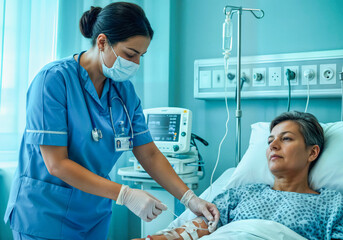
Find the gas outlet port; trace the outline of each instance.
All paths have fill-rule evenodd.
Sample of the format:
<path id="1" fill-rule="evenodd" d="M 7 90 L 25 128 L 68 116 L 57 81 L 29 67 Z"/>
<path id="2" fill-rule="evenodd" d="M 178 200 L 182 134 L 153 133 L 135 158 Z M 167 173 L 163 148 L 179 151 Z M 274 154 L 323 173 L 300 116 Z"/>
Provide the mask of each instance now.
<path id="1" fill-rule="evenodd" d="M 253 71 L 253 86 L 266 86 L 266 68 L 254 68 Z"/>
<path id="2" fill-rule="evenodd" d="M 288 78 L 290 78 L 290 84 L 293 85 L 299 85 L 298 66 L 285 66 L 284 69 L 284 85 L 287 86 L 288 86 Z"/>
<path id="3" fill-rule="evenodd" d="M 235 87 L 236 85 L 236 70 L 232 69 L 229 69 L 227 75 L 227 87 Z"/>

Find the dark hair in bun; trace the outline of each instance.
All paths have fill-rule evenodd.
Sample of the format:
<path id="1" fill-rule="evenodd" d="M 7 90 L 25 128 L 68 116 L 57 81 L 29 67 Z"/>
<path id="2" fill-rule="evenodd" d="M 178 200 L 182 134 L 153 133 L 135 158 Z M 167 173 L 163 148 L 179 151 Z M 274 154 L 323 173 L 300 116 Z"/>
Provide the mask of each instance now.
<path id="1" fill-rule="evenodd" d="M 102 33 L 105 34 L 111 44 L 127 40 L 130 37 L 139 35 L 148 37 L 152 39 L 154 33 L 148 20 L 142 8 L 136 4 L 124 2 L 116 2 L 108 5 L 102 9 L 99 7 L 93 7 L 84 13 L 80 20 L 80 28 L 82 35 L 88 38 L 92 38 L 92 45 L 95 45 L 98 35 Z"/>
<path id="2" fill-rule="evenodd" d="M 93 7 L 92 5 L 91 9 L 83 13 L 79 23 L 80 30 L 82 35 L 87 38 L 92 38 L 93 34 L 93 27 L 98 15 L 102 9 L 101 7 Z"/>

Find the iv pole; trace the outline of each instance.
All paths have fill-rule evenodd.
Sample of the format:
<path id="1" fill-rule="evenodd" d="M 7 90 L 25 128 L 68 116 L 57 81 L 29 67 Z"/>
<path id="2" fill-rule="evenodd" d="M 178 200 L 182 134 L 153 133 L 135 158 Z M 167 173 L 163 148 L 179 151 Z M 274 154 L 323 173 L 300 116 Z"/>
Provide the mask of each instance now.
<path id="1" fill-rule="evenodd" d="M 260 9 L 253 9 L 238 7 L 228 5 L 224 7 L 224 13 L 226 17 L 231 19 L 231 15 L 233 15 L 236 11 L 237 13 L 237 20 L 238 18 L 237 27 L 237 71 L 236 92 L 237 100 L 236 105 L 237 103 L 235 115 L 236 117 L 236 145 L 235 160 L 237 165 L 240 162 L 241 158 L 241 119 L 242 115 L 241 104 L 241 21 L 242 11 L 249 11 L 256 17 L 254 18 L 260 19 L 264 17 L 264 11 Z M 260 16 L 256 15 L 255 12 L 260 12 Z"/>

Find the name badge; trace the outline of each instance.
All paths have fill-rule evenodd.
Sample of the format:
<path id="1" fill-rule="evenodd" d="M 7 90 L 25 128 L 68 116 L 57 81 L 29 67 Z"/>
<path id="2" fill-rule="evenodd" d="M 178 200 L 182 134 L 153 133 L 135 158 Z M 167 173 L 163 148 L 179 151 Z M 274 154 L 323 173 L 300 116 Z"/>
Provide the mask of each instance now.
<path id="1" fill-rule="evenodd" d="M 133 145 L 132 138 L 127 136 L 128 137 L 116 137 L 115 140 L 115 151 L 119 152 L 120 151 L 129 151 L 133 149 Z"/>

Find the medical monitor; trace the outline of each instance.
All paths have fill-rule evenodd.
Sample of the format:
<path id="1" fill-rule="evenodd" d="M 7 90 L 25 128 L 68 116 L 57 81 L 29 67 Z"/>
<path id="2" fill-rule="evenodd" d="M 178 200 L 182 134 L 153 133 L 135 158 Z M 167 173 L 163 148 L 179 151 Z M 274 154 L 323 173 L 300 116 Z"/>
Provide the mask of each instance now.
<path id="1" fill-rule="evenodd" d="M 161 152 L 166 153 L 185 153 L 189 151 L 190 147 L 191 128 L 192 122 L 192 114 L 190 110 L 181 108 L 166 107 L 164 108 L 155 108 L 147 109 L 143 110 L 146 120 L 148 126 L 154 142 Z"/>

